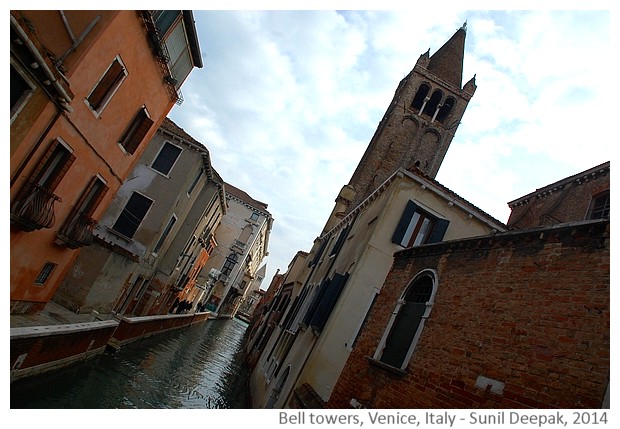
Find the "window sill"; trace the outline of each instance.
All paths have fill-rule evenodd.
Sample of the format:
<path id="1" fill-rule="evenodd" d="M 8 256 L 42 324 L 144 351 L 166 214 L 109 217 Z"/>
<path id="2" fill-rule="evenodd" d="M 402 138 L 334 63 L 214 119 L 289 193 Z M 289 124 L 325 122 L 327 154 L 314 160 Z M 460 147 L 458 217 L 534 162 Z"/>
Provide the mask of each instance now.
<path id="1" fill-rule="evenodd" d="M 133 239 L 126 236 L 110 227 L 107 227 L 106 230 L 110 233 L 119 238 L 129 243 L 133 242 Z"/>
<path id="2" fill-rule="evenodd" d="M 155 172 L 159 175 L 167 179 L 170 179 L 170 176 L 167 174 L 160 171 L 155 168 L 151 167 L 153 166 L 148 166 L 149 169 Z M 171 169 L 172 171 L 172 168 Z"/>
<path id="3" fill-rule="evenodd" d="M 388 371 L 399 376 L 403 377 L 407 375 L 407 372 L 402 370 L 403 369 L 398 368 L 375 359 L 369 356 L 365 356 L 369 363 L 373 365 Z"/>

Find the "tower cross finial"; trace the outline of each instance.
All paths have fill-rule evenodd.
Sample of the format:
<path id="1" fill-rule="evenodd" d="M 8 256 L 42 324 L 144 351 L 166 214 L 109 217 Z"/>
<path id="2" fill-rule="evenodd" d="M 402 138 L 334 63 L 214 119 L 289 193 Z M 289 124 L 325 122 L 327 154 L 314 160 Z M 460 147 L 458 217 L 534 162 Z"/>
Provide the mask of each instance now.
<path id="1" fill-rule="evenodd" d="M 462 29 L 465 31 L 467 31 L 467 21 L 466 19 L 461 28 Z"/>

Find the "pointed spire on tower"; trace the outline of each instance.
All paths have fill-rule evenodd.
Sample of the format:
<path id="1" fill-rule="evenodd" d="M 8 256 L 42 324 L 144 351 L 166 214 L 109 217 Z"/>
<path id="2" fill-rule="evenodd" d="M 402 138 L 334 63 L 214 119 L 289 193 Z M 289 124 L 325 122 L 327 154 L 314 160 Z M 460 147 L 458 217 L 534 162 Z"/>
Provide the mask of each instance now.
<path id="1" fill-rule="evenodd" d="M 457 30 L 455 34 L 436 52 L 431 56 L 427 69 L 440 78 L 461 89 L 462 81 L 463 64 L 466 29 L 466 21 L 463 26 Z"/>

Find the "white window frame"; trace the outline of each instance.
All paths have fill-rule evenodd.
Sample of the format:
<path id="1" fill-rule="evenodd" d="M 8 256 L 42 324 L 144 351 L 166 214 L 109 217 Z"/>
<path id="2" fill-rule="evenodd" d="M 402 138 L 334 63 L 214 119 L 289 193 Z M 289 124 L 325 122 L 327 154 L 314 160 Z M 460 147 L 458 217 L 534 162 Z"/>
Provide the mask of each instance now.
<path id="1" fill-rule="evenodd" d="M 438 285 L 438 277 L 437 272 L 433 269 L 425 269 L 416 274 L 407 284 L 400 296 L 392 313 L 388 323 L 385 329 L 380 342 L 373 356 L 373 359 L 382 363 L 381 358 L 389 335 L 401 308 L 405 302 L 405 297 L 413 283 L 423 276 L 430 276 L 433 280 L 433 285 L 431 295 L 427 302 L 425 311 L 421 318 L 420 322 L 411 343 L 407 353 L 399 369 L 404 371 L 407 367 L 423 331 L 426 321 L 430 315 L 434 304 L 434 300 Z"/>

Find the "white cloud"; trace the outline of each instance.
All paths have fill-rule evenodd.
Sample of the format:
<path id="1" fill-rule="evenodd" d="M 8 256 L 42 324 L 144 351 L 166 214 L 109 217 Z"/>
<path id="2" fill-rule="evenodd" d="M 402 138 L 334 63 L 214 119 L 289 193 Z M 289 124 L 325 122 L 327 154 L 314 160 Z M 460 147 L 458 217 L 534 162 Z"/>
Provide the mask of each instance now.
<path id="1" fill-rule="evenodd" d="M 348 182 L 402 78 L 412 69 L 419 56 L 429 48 L 432 55 L 467 20 L 468 27 L 463 82 L 475 75 L 478 88 L 467 109 L 437 179 L 451 189 L 500 220 L 506 222 L 509 212 L 506 203 L 541 187 L 610 159 L 610 139 L 602 134 L 612 125 L 608 79 L 611 68 L 608 13 L 597 11 L 445 11 L 441 13 L 410 11 L 322 11 L 194 11 L 205 67 L 193 71 L 182 89 L 186 102 L 172 111 L 171 118 L 210 150 L 214 167 L 227 181 L 267 204 L 275 219 L 270 245 L 265 288 L 278 267 L 282 272 L 298 250 L 308 251 L 323 227 L 341 187 Z"/>

